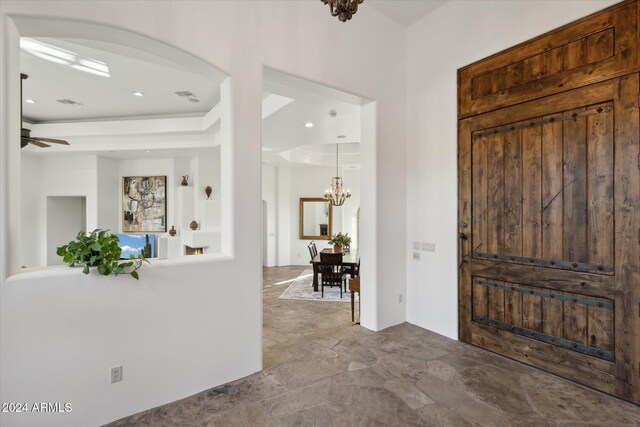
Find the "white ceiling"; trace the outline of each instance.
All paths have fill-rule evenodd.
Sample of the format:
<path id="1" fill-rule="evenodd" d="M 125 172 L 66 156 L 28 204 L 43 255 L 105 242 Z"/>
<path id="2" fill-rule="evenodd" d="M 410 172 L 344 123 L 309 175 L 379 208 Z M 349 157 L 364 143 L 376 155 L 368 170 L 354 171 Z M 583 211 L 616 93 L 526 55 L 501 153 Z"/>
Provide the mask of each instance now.
<path id="1" fill-rule="evenodd" d="M 23 103 L 25 118 L 33 122 L 29 125 L 34 135 L 69 140 L 70 146 L 55 146 L 45 149 L 29 146 L 22 151 L 30 155 L 90 154 L 118 158 L 152 158 L 169 156 L 219 144 L 219 122 L 208 118 L 215 110 L 214 105 L 219 101 L 219 87 L 226 76 L 215 69 L 199 71 L 123 46 L 84 40 L 38 38 L 28 41 L 36 44 L 35 54 L 22 51 L 21 71 L 31 76 L 24 83 L 23 99 L 36 99 L 36 104 Z M 359 167 L 361 105 L 368 101 L 350 94 L 267 69 L 264 74 L 263 113 L 263 163 L 274 165 L 336 166 L 336 144 L 340 144 L 340 165 L 349 168 Z M 74 64 L 87 64 L 86 60 L 104 70 L 102 62 L 108 66 L 109 78 L 70 67 Z M 178 90 L 188 90 L 198 95 L 201 102 L 194 103 L 172 93 Z M 67 63 L 63 64 L 40 57 L 38 53 L 59 54 Z M 64 105 L 55 101 L 65 98 L 74 100 L 84 105 Z M 134 91 L 144 92 L 144 97 L 133 96 Z M 304 127 L 307 122 L 313 123 L 313 127 Z"/>
<path id="2" fill-rule="evenodd" d="M 180 64 L 125 46 L 91 40 L 38 38 L 21 40 L 21 72 L 30 75 L 23 83 L 23 99 L 35 99 L 37 104 L 23 103 L 24 119 L 33 122 L 46 122 L 92 120 L 162 116 L 201 115 L 209 111 L 219 101 L 219 87 L 226 76 L 212 66 L 206 76 L 191 70 Z M 80 70 L 72 66 L 82 68 L 84 64 L 93 64 L 103 71 L 108 66 L 109 78 Z M 190 90 L 201 102 L 190 102 L 187 98 L 178 96 L 173 92 Z M 71 99 L 83 105 L 66 105 L 59 103 L 57 99 Z M 144 96 L 140 97 L 132 95 L 136 91 L 144 92 Z"/>
<path id="3" fill-rule="evenodd" d="M 405 26 L 409 26 L 436 9 L 448 0 L 365 0 L 361 7 L 372 7 L 390 18 Z"/>
<path id="4" fill-rule="evenodd" d="M 340 144 L 340 164 L 346 166 L 359 166 L 360 120 L 360 106 L 331 97 L 325 96 L 310 91 L 265 81 L 265 96 L 263 100 L 263 116 L 266 102 L 272 95 L 289 100 L 289 102 L 283 102 L 281 107 L 263 119 L 262 139 L 263 143 L 263 163 L 274 165 L 295 164 L 315 166 L 335 166 L 336 158 L 336 144 Z M 313 123 L 313 127 L 308 128 L 303 125 L 308 122 Z M 335 111 L 336 117 L 330 117 L 330 111 Z"/>

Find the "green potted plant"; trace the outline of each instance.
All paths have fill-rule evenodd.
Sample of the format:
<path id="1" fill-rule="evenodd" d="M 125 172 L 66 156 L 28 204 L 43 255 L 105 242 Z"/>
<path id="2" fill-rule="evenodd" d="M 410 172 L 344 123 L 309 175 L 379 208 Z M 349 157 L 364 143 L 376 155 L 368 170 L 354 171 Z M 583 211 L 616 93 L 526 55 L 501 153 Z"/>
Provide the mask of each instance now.
<path id="1" fill-rule="evenodd" d="M 340 232 L 336 234 L 333 234 L 331 238 L 327 243 L 334 246 L 334 252 L 348 251 L 352 240 L 348 235 L 348 233 L 344 234 Z"/>
<path id="2" fill-rule="evenodd" d="M 71 241 L 67 244 L 57 248 L 57 255 L 63 257 L 64 262 L 72 266 L 84 266 L 83 271 L 84 274 L 89 274 L 91 267 L 96 267 L 99 274 L 105 276 L 112 275 L 117 276 L 121 274 L 128 274 L 135 279 L 139 279 L 138 269 L 142 266 L 143 262 L 148 262 L 141 253 L 137 258 L 131 255 L 129 260 L 120 260 L 122 250 L 119 246 L 119 241 L 118 237 L 107 230 L 96 229 L 90 233 L 86 233 L 83 229 L 78 233 L 75 240 Z"/>

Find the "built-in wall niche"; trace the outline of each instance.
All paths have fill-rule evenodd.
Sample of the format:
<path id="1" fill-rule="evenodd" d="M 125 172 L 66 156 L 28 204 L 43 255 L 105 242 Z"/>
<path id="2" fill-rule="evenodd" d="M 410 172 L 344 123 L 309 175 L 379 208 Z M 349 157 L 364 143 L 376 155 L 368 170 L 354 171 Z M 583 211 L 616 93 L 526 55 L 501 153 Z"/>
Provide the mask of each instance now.
<path id="1" fill-rule="evenodd" d="M 193 248 L 189 246 L 185 246 L 185 255 L 202 255 L 205 253 L 204 250 L 206 248 Z"/>

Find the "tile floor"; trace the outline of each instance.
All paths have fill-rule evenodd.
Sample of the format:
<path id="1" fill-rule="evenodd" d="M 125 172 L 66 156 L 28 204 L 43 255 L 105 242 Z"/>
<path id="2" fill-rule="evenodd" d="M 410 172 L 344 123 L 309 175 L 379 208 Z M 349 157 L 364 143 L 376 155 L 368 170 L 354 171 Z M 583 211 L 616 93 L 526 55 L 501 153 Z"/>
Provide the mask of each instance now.
<path id="1" fill-rule="evenodd" d="M 108 426 L 374 426 L 556 426 L 640 426 L 640 408 L 518 363 L 406 323 L 377 333 L 350 324 L 350 308 L 348 303 L 278 300 L 288 284 L 275 285 L 297 277 L 305 267 L 264 268 L 264 371 L 251 376 L 118 421 Z"/>

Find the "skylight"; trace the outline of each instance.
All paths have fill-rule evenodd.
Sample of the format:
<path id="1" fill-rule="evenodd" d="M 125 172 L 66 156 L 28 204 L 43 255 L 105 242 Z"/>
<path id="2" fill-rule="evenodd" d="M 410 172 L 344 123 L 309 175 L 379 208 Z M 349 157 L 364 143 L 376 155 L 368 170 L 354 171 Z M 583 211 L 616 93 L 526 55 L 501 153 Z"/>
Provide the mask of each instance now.
<path id="1" fill-rule="evenodd" d="M 62 65 L 67 65 L 74 69 L 103 77 L 110 78 L 110 71 L 108 66 L 105 62 L 90 58 L 81 58 L 77 53 L 37 40 L 29 38 L 21 38 L 20 43 L 21 49 L 39 58 Z"/>

